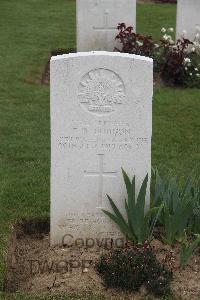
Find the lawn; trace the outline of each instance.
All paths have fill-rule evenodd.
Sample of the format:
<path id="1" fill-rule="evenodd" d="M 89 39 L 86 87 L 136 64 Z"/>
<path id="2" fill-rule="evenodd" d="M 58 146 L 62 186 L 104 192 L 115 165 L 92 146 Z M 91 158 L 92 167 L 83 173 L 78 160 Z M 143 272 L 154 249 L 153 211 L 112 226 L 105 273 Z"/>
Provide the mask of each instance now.
<path id="1" fill-rule="evenodd" d="M 8 243 L 11 226 L 15 221 L 24 217 L 36 216 L 43 217 L 49 215 L 50 195 L 49 196 L 50 150 L 49 97 L 49 87 L 40 85 L 41 75 L 51 50 L 59 48 L 68 48 L 75 47 L 75 0 L 59 0 L 55 1 L 43 0 L 0 0 L 0 35 L 1 39 L 0 46 L 0 144 L 0 287 L 2 287 L 5 268 L 4 260 Z M 157 166 L 162 174 L 176 174 L 182 178 L 187 175 L 194 169 L 196 174 L 200 171 L 200 140 L 199 136 L 200 128 L 200 100 L 199 89 L 181 89 L 163 88 L 156 86 L 154 91 L 153 112 L 153 127 L 152 158 L 153 166 Z M 151 34 L 158 40 L 161 27 L 175 26 L 176 5 L 140 4 L 137 8 L 137 30 L 142 33 Z M 22 299 L 22 296 L 4 296 L 0 294 L 0 299 Z M 47 299 L 64 299 L 51 297 Z"/>

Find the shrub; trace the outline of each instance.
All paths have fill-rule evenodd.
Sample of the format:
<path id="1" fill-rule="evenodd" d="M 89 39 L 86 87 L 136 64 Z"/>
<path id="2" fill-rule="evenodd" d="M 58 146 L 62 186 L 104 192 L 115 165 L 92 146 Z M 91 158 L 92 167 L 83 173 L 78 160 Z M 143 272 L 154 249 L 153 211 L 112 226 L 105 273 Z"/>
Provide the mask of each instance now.
<path id="1" fill-rule="evenodd" d="M 174 30 L 171 28 L 168 29 L 162 28 L 161 31 L 163 34 L 160 41 L 160 52 L 158 57 L 158 61 L 160 72 L 162 78 L 166 83 L 188 87 L 200 87 L 200 69 L 199 71 L 200 63 L 200 34 L 198 28 L 197 30 L 195 38 L 193 42 L 186 38 L 185 39 L 186 33 L 184 30 L 181 38 L 174 42 L 171 35 Z"/>
<path id="2" fill-rule="evenodd" d="M 199 69 L 200 63 L 200 57 L 197 52 L 199 51 L 199 44 L 196 40 L 195 44 L 183 36 L 175 42 L 173 40 L 170 34 L 163 27 L 163 35 L 160 41 L 160 52 L 158 58 L 159 70 L 161 77 L 166 83 L 175 85 L 179 85 L 189 87 L 196 87 L 200 86 L 200 73 Z"/>
<path id="3" fill-rule="evenodd" d="M 190 87 L 196 87 L 200 88 L 200 56 L 198 56 L 194 53 L 190 53 L 187 58 L 184 59 L 184 71 L 183 82 L 183 86 Z"/>
<path id="4" fill-rule="evenodd" d="M 116 38 L 122 46 L 122 50 L 116 49 L 115 50 L 127 53 L 145 56 L 152 57 L 152 59 L 154 55 L 154 51 L 157 47 L 157 46 L 154 42 L 151 36 L 146 36 L 136 33 L 133 31 L 133 27 L 129 26 L 130 27 L 126 27 L 125 23 L 119 23 L 117 28 L 119 31 L 118 36 L 117 34 Z"/>
<path id="5" fill-rule="evenodd" d="M 152 193 L 152 205 L 163 205 L 163 209 L 160 215 L 159 221 L 164 228 L 164 234 L 163 238 L 166 243 L 171 245 L 177 240 L 181 242 L 185 239 L 185 232 L 194 227 L 198 225 L 194 223 L 194 218 L 193 218 L 196 206 L 198 205 L 198 199 L 199 194 L 198 190 L 194 189 L 192 182 L 192 178 L 190 175 L 185 182 L 183 188 L 180 188 L 176 178 L 172 178 L 169 180 L 163 179 L 159 174 L 158 170 L 154 171 L 155 179 L 155 188 Z"/>
<path id="6" fill-rule="evenodd" d="M 127 222 L 121 213 L 114 203 L 112 199 L 107 195 L 111 206 L 113 210 L 114 214 L 104 210 L 103 211 L 111 220 L 115 222 L 127 239 L 135 243 L 144 243 L 147 239 L 149 240 L 151 239 L 154 228 L 163 207 L 155 207 L 151 209 L 145 214 L 145 207 L 146 191 L 148 179 L 148 174 L 144 179 L 142 184 L 137 199 L 135 193 L 135 178 L 134 176 L 131 182 L 125 171 L 122 169 L 123 176 L 126 187 L 128 197 L 127 201 L 125 198 L 125 208 L 127 216 Z"/>
<path id="7" fill-rule="evenodd" d="M 200 87 L 200 31 L 198 28 L 194 41 L 192 42 L 183 35 L 180 39 L 175 42 L 172 37 L 174 30 L 173 28 L 166 29 L 164 28 L 161 29 L 162 35 L 159 42 L 154 41 L 152 37 L 139 34 L 134 32 L 131 26 L 127 27 L 125 23 L 119 23 L 118 28 L 119 32 L 116 38 L 121 45 L 121 49 L 115 49 L 115 50 L 127 53 L 146 56 L 150 57 L 154 59 L 154 72 L 157 72 L 165 83 L 173 85 L 188 87 Z"/>
<path id="8" fill-rule="evenodd" d="M 200 246 L 200 235 L 199 233 L 191 243 L 190 244 L 187 240 L 182 243 L 182 246 L 180 256 L 180 263 L 183 268 L 186 266 L 191 256 L 196 248 Z"/>
<path id="9" fill-rule="evenodd" d="M 195 234 L 199 234 L 200 232 L 200 186 L 196 187 L 192 187 L 191 190 L 191 194 L 193 206 L 192 214 L 189 220 L 189 227 L 191 232 Z"/>
<path id="10" fill-rule="evenodd" d="M 104 254 L 100 259 L 97 264 L 97 270 L 103 278 L 104 282 L 107 287 L 118 288 L 123 290 L 136 291 L 144 284 L 149 292 L 153 293 L 155 295 L 165 295 L 170 293 L 170 283 L 172 279 L 172 273 L 163 266 L 158 262 L 150 247 L 146 243 L 142 246 L 136 246 L 133 248 L 129 248 L 118 250 L 114 250 L 108 254 Z"/>
<path id="11" fill-rule="evenodd" d="M 168 83 L 176 85 L 183 85 L 184 81 L 185 73 L 184 62 L 185 64 L 185 51 L 187 50 L 188 46 L 192 44 L 189 40 L 185 39 L 179 39 L 174 45 L 173 40 L 170 40 L 170 35 L 165 34 L 162 38 L 161 41 L 161 46 L 162 52 L 160 56 L 160 73 L 163 80 Z"/>

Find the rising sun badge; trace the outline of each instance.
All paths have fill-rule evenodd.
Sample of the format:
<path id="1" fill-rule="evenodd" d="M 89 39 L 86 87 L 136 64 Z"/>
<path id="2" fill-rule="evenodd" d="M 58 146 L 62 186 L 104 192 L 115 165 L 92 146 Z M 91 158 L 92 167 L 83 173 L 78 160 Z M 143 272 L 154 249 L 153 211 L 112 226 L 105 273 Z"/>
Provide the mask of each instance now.
<path id="1" fill-rule="evenodd" d="M 83 76 L 79 84 L 78 91 L 78 98 L 80 103 L 83 108 L 92 113 L 95 113 L 100 115 L 110 113 L 115 111 L 117 107 L 118 107 L 124 102 L 125 94 L 125 89 L 124 84 L 121 78 L 114 72 L 110 70 L 101 68 L 99 69 L 95 69 L 90 71 Z"/>

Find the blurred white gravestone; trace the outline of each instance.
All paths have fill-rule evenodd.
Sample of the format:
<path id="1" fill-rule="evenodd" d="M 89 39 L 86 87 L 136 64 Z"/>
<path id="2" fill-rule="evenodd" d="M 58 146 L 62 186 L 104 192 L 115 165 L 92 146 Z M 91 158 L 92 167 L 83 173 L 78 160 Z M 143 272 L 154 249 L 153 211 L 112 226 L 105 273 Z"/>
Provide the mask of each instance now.
<path id="1" fill-rule="evenodd" d="M 127 26 L 133 26 L 136 30 L 136 0 L 76 0 L 77 8 L 76 6 L 77 15 L 76 19 L 77 25 L 77 51 L 81 52 L 88 51 L 98 50 L 113 51 L 115 47 L 120 45 L 114 40 L 118 32 L 117 27 L 118 23 L 126 23 Z"/>
<path id="2" fill-rule="evenodd" d="M 181 37 L 182 36 L 184 31 L 186 32 L 184 36 L 192 41 L 194 41 L 195 36 L 198 31 L 200 34 L 200 0 L 178 0 L 177 9 L 177 16 L 176 31 L 176 35 L 177 39 Z"/>
<path id="3" fill-rule="evenodd" d="M 106 194 L 109 194 L 120 208 L 124 208 L 124 200 L 126 192 L 121 173 L 122 166 L 130 176 L 136 175 L 136 181 L 137 191 L 147 173 L 151 173 L 151 153 L 152 111 L 153 63 L 150 58 L 120 53 L 104 52 L 87 52 L 59 56 L 51 58 L 51 245 L 61 244 L 63 236 L 70 234 L 74 238 L 114 238 L 120 235 L 116 226 L 102 212 L 102 208 L 110 209 Z M 148 187 L 146 202 L 148 207 L 149 199 L 149 189 Z"/>

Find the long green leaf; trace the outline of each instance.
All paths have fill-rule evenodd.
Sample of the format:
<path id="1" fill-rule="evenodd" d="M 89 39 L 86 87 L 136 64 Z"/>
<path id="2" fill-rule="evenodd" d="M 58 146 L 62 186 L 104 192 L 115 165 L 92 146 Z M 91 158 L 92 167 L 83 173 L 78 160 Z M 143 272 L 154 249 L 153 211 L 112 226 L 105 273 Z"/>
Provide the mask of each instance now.
<path id="1" fill-rule="evenodd" d="M 103 212 L 117 224 L 123 234 L 127 236 L 131 240 L 138 243 L 143 243 L 146 239 L 151 238 L 155 225 L 160 215 L 162 208 L 158 207 L 153 208 L 145 215 L 145 208 L 146 192 L 148 180 L 148 173 L 142 183 L 139 191 L 137 199 L 135 193 L 135 177 L 133 177 L 132 182 L 129 178 L 126 172 L 122 168 L 122 172 L 127 192 L 127 199 L 125 199 L 125 208 L 127 216 L 127 221 L 124 217 L 118 208 L 113 201 L 110 196 L 107 195 L 109 201 L 113 211 L 113 213 L 103 210 Z M 161 183 L 162 190 L 164 190 L 162 181 Z"/>
<path id="2" fill-rule="evenodd" d="M 145 178 L 142 183 L 137 199 L 136 207 L 137 211 L 140 216 L 140 218 L 144 217 L 145 205 L 146 193 L 148 178 L 148 173 L 145 177 Z"/>
<path id="3" fill-rule="evenodd" d="M 197 238 L 189 245 L 187 245 L 183 244 L 182 247 L 180 255 L 180 259 L 182 267 L 185 267 L 187 264 L 189 259 L 193 252 L 200 244 L 200 235 L 197 235 Z"/>
<path id="4" fill-rule="evenodd" d="M 148 231 L 147 235 L 149 240 L 151 240 L 153 233 L 153 231 L 158 220 L 160 216 L 164 206 L 164 204 L 161 204 L 160 207 L 155 207 L 150 209 L 147 213 L 145 217 L 146 226 L 148 230 Z M 150 226 L 149 222 L 152 217 L 151 224 Z"/>
<path id="5" fill-rule="evenodd" d="M 163 181 L 160 176 L 157 167 L 155 171 L 156 181 L 155 186 L 154 201 L 153 199 L 154 203 L 154 207 L 155 205 L 156 207 L 161 204 L 161 198 L 164 191 L 165 186 Z"/>
<path id="6" fill-rule="evenodd" d="M 138 238 L 140 241 L 143 240 L 145 233 L 145 207 L 146 191 L 148 179 L 148 173 L 142 183 L 137 199 L 136 206 L 136 213 L 137 211 L 136 218 L 137 223 L 136 227 L 136 231 L 138 235 Z"/>
<path id="7" fill-rule="evenodd" d="M 193 206 L 190 200 L 191 199 L 187 199 L 179 208 L 177 208 L 173 216 L 172 217 L 172 231 L 174 236 L 175 236 L 177 232 L 179 235 L 182 231 L 182 235 L 185 229 L 186 229 L 188 220 L 190 215 L 191 215 Z"/>
<path id="8" fill-rule="evenodd" d="M 129 209 L 134 209 L 135 203 L 135 185 L 134 183 L 135 179 L 133 179 L 132 184 L 127 174 L 122 167 L 122 172 L 124 180 L 125 183 L 128 196 L 128 205 Z"/>
<path id="9" fill-rule="evenodd" d="M 165 231 L 165 235 L 164 240 L 167 244 L 172 244 L 173 242 L 172 231 L 173 227 L 172 224 L 172 220 L 171 220 L 172 218 L 169 212 L 169 210 L 166 204 L 165 202 L 163 210 L 164 212 L 164 220 L 165 228 L 164 226 Z"/>
<path id="10" fill-rule="evenodd" d="M 120 219 L 125 223 L 126 223 L 125 219 L 124 218 L 119 210 L 109 195 L 107 195 L 108 198 L 111 206 L 116 216 Z"/>
<path id="11" fill-rule="evenodd" d="M 116 223 L 121 231 L 124 235 L 125 236 L 129 238 L 134 239 L 134 235 L 133 237 L 131 230 L 130 232 L 129 228 L 126 223 L 125 223 L 115 215 L 105 210 L 102 210 L 106 215 Z"/>
<path id="12" fill-rule="evenodd" d="M 128 220 L 129 225 L 134 234 L 135 234 L 135 229 L 137 224 L 136 219 L 135 199 L 135 175 L 133 178 L 132 183 L 130 180 L 127 174 L 122 167 L 122 172 L 124 180 L 126 187 L 128 197 L 128 201 L 126 203 L 126 209 Z"/>
<path id="13" fill-rule="evenodd" d="M 193 182 L 192 175 L 189 175 L 187 179 L 182 192 L 180 196 L 182 198 L 183 198 L 187 195 L 189 195 L 187 194 L 191 191 L 192 185 L 192 180 Z"/>

